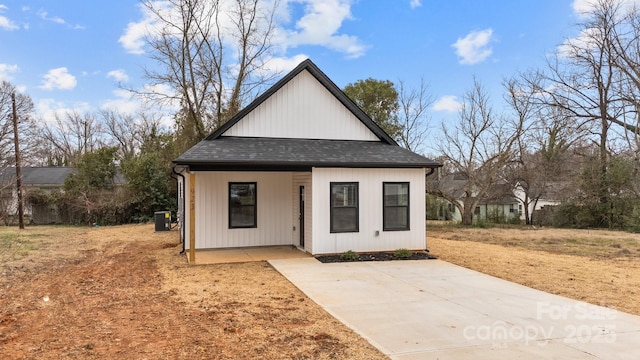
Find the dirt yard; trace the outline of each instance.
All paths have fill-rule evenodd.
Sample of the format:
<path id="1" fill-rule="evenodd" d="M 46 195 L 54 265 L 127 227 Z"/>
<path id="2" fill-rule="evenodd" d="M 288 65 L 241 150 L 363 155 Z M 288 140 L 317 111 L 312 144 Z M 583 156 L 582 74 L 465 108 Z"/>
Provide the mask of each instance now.
<path id="1" fill-rule="evenodd" d="M 118 358 L 129 359 L 172 359 L 176 358 L 217 359 L 255 358 L 268 359 L 384 359 L 383 355 L 312 302 L 265 262 L 221 265 L 189 266 L 181 255 L 177 232 L 154 233 L 152 224 L 95 228 L 62 227 L 0 228 L 0 354 L 2 359 L 38 359 L 45 358 L 78 359 Z M 535 288 L 576 299 L 640 315 L 640 235 L 606 231 L 542 229 L 473 229 L 427 224 L 428 248 L 441 259 Z"/>
<path id="2" fill-rule="evenodd" d="M 443 260 L 527 286 L 589 303 L 610 307 L 622 311 L 640 315 L 640 235 L 614 231 L 592 230 L 542 229 L 531 228 L 487 229 L 463 228 L 428 223 L 427 230 L 428 247 L 432 254 Z"/>
<path id="3" fill-rule="evenodd" d="M 0 228 L 0 354 L 2 359 L 102 359 L 107 358 L 130 359 L 173 359 L 180 358 L 203 359 L 381 359 L 386 358 L 363 339 L 340 323 L 306 297 L 265 262 L 223 265 L 189 266 L 180 252 L 177 232 L 154 233 L 152 225 L 93 228 L 53 227 L 32 227 L 22 231 L 15 228 Z"/>

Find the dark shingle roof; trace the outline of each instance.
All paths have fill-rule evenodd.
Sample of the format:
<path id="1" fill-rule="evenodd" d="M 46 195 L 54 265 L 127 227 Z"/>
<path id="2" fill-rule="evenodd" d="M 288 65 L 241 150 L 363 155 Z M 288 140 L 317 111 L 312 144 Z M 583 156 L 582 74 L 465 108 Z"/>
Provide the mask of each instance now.
<path id="1" fill-rule="evenodd" d="M 464 196 L 464 190 L 469 181 L 468 181 L 467 177 L 462 174 L 458 173 L 444 175 L 441 179 L 437 180 L 427 181 L 427 189 L 433 192 L 439 192 L 447 195 L 457 199 Z"/>
<path id="2" fill-rule="evenodd" d="M 72 167 L 22 167 L 21 170 L 22 180 L 22 184 L 26 186 L 57 187 L 63 185 L 68 175 L 76 172 L 76 169 Z M 14 167 L 6 169 L 0 173 L 0 183 L 6 183 L 13 182 L 15 178 L 16 170 Z"/>
<path id="3" fill-rule="evenodd" d="M 214 140 L 203 140 L 174 160 L 177 165 L 189 165 L 192 170 L 308 170 L 312 167 L 350 167 L 373 168 L 412 168 L 437 167 L 441 165 L 432 160 L 395 145 L 379 142 L 340 140 L 295 139 L 253 138 L 236 137 L 221 137 Z"/>
<path id="4" fill-rule="evenodd" d="M 77 172 L 77 169 L 73 167 L 21 167 L 22 183 L 24 186 L 43 187 L 62 187 L 70 174 Z M 0 171 L 0 185 L 4 185 L 9 184 L 14 185 L 16 173 L 15 167 L 10 167 Z M 114 185 L 122 185 L 127 183 L 125 176 L 119 171 L 117 171 L 113 179 Z"/>

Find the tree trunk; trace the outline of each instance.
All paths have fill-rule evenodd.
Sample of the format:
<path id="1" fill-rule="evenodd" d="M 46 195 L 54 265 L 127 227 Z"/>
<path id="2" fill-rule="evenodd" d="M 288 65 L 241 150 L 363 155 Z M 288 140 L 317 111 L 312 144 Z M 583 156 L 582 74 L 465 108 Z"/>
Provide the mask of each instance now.
<path id="1" fill-rule="evenodd" d="M 473 221 L 473 209 L 467 209 L 466 206 L 462 215 L 462 225 L 466 225 L 468 226 L 472 225 Z"/>

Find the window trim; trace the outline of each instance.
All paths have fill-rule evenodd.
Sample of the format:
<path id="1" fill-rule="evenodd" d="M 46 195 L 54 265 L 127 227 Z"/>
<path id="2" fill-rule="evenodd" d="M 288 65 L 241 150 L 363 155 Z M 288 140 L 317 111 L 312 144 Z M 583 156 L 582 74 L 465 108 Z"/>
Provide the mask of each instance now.
<path id="1" fill-rule="evenodd" d="M 355 233 L 359 232 L 359 182 L 330 182 L 329 196 L 330 218 L 330 233 Z M 333 186 L 342 186 L 346 185 L 355 185 L 356 197 L 356 202 L 355 207 L 346 207 L 349 208 L 355 208 L 356 213 L 355 224 L 355 230 L 334 230 L 334 217 L 333 194 Z"/>
<path id="2" fill-rule="evenodd" d="M 228 229 L 240 229 L 257 228 L 257 198 L 258 200 L 257 191 L 257 182 L 229 182 L 228 185 Z M 253 218 L 253 224 L 248 226 L 236 226 L 232 225 L 232 207 L 231 190 L 234 185 L 254 185 L 254 205 L 240 205 L 248 207 L 250 206 L 254 207 Z"/>
<path id="3" fill-rule="evenodd" d="M 411 212 L 410 199 L 410 182 L 383 182 L 382 191 L 382 199 L 383 231 L 410 231 L 411 226 L 410 217 Z M 386 205 L 386 198 L 385 189 L 386 185 L 407 185 L 407 205 L 397 205 L 393 206 L 389 205 Z M 406 216 L 407 222 L 406 227 L 387 227 L 386 218 L 386 211 L 387 207 L 400 208 L 406 208 Z"/>

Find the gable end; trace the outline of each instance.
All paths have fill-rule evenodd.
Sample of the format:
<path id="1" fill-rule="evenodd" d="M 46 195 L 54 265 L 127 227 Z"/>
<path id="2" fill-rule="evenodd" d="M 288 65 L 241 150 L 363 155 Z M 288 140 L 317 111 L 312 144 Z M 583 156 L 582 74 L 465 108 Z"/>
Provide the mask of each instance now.
<path id="1" fill-rule="evenodd" d="M 305 69 L 310 74 L 354 116 L 376 137 L 381 141 L 390 145 L 397 145 L 397 143 L 387 134 L 370 118 L 334 83 L 310 60 L 308 59 L 301 63 L 294 69 L 237 114 L 226 123 L 207 137 L 206 140 L 213 140 L 222 136 L 231 128 L 282 88 Z"/>

